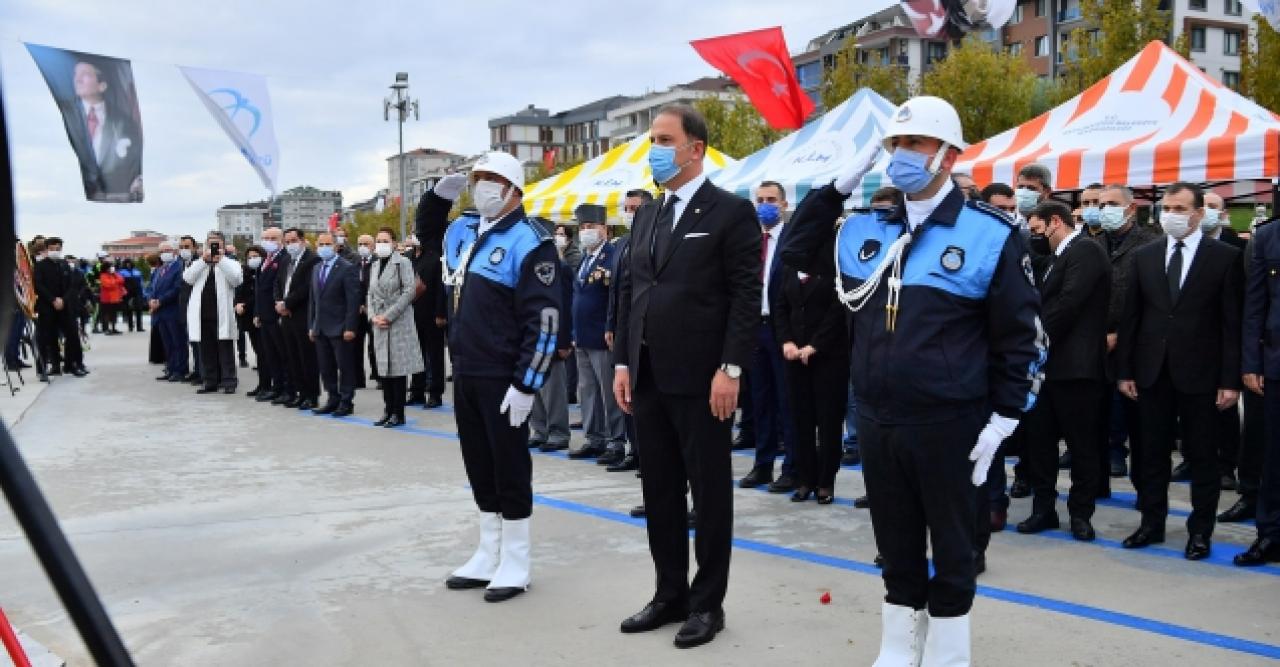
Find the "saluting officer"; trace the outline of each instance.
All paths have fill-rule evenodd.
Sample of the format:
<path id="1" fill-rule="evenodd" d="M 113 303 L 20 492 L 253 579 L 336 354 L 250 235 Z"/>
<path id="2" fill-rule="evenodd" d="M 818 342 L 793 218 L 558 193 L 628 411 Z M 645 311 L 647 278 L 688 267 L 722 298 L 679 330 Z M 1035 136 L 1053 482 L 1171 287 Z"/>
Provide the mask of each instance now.
<path id="1" fill-rule="evenodd" d="M 1034 403 L 1048 344 L 1038 318 L 1039 303 L 1025 241 L 1009 217 L 981 202 L 967 202 L 949 174 L 964 144 L 959 116 L 949 103 L 937 97 L 915 97 L 897 108 L 881 144 L 892 153 L 887 175 L 907 197 L 903 206 L 886 217 L 856 215 L 835 230 L 845 200 L 874 163 L 879 146 L 865 150 L 834 183 L 810 194 L 796 211 L 783 261 L 806 272 L 836 276 L 837 296 L 852 312 L 852 375 L 858 403 L 858 432 L 876 542 L 884 561 L 883 574 L 887 592 L 882 610 L 883 632 L 878 664 L 970 665 L 969 613 L 975 590 L 973 542 L 976 496 L 972 485 L 982 485 L 996 450 Z M 820 250 L 836 235 L 836 259 Z M 930 580 L 926 544 L 931 544 L 935 575 Z"/>
<path id="2" fill-rule="evenodd" d="M 485 601 L 505 601 L 527 590 L 530 580 L 529 518 L 532 510 L 531 461 L 527 446 L 527 421 L 536 391 L 544 384 L 560 330 L 561 290 L 557 254 L 549 233 L 526 218 L 522 204 L 523 166 L 508 153 L 489 152 L 474 166 L 470 177 L 454 173 L 441 179 L 423 202 L 416 233 L 423 244 L 442 248 L 445 282 L 451 286 L 449 344 L 455 381 L 455 413 L 466 472 L 480 513 L 480 544 L 469 561 L 453 573 L 446 583 L 450 589 L 486 588 Z M 446 230 L 448 211 L 469 180 L 479 218 L 462 217 Z"/>

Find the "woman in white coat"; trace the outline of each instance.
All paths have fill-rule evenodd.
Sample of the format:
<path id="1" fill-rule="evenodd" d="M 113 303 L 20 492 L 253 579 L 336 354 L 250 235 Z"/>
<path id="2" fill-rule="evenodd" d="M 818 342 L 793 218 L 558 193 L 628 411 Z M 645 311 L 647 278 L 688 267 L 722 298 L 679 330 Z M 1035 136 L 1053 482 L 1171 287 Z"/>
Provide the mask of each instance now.
<path id="1" fill-rule="evenodd" d="M 404 413 L 408 377 L 425 369 L 411 304 L 415 296 L 417 275 L 412 262 L 401 254 L 394 252 L 395 234 L 390 228 L 381 228 L 376 237 L 374 262 L 371 270 L 366 306 L 366 311 L 372 326 L 372 337 L 375 351 L 374 360 L 375 369 L 382 383 L 384 398 L 384 416 L 373 425 L 391 428 L 406 424 Z"/>
<path id="2" fill-rule="evenodd" d="M 203 394 L 216 392 L 220 388 L 227 394 L 235 393 L 237 385 L 237 370 L 234 343 L 238 335 L 237 323 L 234 310 L 234 292 L 244 279 L 239 263 L 224 255 L 225 243 L 222 233 L 214 231 L 209 233 L 202 256 L 193 261 L 183 272 L 183 280 L 193 287 L 186 312 L 189 340 L 200 345 L 203 386 L 196 392 Z"/>

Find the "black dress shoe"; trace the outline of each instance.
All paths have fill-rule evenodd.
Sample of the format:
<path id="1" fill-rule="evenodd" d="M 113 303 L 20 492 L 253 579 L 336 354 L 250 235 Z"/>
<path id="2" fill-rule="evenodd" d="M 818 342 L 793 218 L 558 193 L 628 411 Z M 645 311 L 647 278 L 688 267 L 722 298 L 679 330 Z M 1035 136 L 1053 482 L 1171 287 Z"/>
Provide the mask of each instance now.
<path id="1" fill-rule="evenodd" d="M 171 375 L 169 378 L 169 382 L 174 383 L 185 382 L 184 377 L 180 375 Z"/>
<path id="2" fill-rule="evenodd" d="M 547 443 L 545 441 L 537 440 L 530 438 L 528 441 L 528 449 L 539 449 Z"/>
<path id="3" fill-rule="evenodd" d="M 687 608 L 684 604 L 660 602 L 653 601 L 647 604 L 641 611 L 622 621 L 620 628 L 621 632 L 629 634 L 652 631 L 669 623 L 678 622 L 688 618 Z"/>
<path id="4" fill-rule="evenodd" d="M 163 375 L 155 378 L 156 381 L 162 382 L 166 382 L 170 380 L 171 376 L 167 374 Z"/>
<path id="5" fill-rule="evenodd" d="M 424 405 L 424 409 L 431 409 L 441 407 L 443 404 L 441 396 L 431 395 L 433 396 L 429 396 Z"/>
<path id="6" fill-rule="evenodd" d="M 236 390 L 236 387 L 230 386 L 225 386 L 222 388 L 222 392 L 229 395 L 234 394 Z"/>
<path id="7" fill-rule="evenodd" d="M 814 490 L 807 487 L 800 487 L 794 491 L 790 499 L 793 502 L 804 502 L 813 496 Z"/>
<path id="8" fill-rule="evenodd" d="M 426 398 L 424 394 L 412 394 L 407 398 L 405 403 L 407 406 L 418 405 L 424 405 L 426 401 Z"/>
<path id="9" fill-rule="evenodd" d="M 336 403 L 327 403 L 326 405 L 313 409 L 313 414 L 318 415 L 326 415 L 331 414 L 336 411 L 338 407 Z"/>
<path id="10" fill-rule="evenodd" d="M 866 495 L 854 498 L 853 505 L 854 507 L 860 509 L 866 509 L 870 507 L 869 497 Z"/>
<path id="11" fill-rule="evenodd" d="M 1221 513 L 1217 517 L 1217 521 L 1227 523 L 1242 522 L 1256 518 L 1256 501 L 1242 495 L 1231 507 Z"/>
<path id="12" fill-rule="evenodd" d="M 527 588 L 521 587 L 501 587 L 499 588 L 490 588 L 485 590 L 484 599 L 486 602 L 495 603 L 506 601 L 511 599 L 525 592 Z"/>
<path id="13" fill-rule="evenodd" d="M 841 465 L 853 466 L 861 463 L 860 453 L 855 450 L 847 450 L 842 454 Z"/>
<path id="14" fill-rule="evenodd" d="M 625 457 L 624 451 L 617 450 L 607 451 L 597 459 L 596 464 L 602 466 L 614 466 L 620 463 Z"/>
<path id="15" fill-rule="evenodd" d="M 301 403 L 303 399 L 294 395 L 293 397 L 289 397 L 283 402 L 279 404 L 282 407 L 289 409 L 296 409 Z"/>
<path id="16" fill-rule="evenodd" d="M 383 425 L 384 428 L 393 428 L 404 425 L 407 423 L 404 417 L 400 415 L 392 415 Z"/>
<path id="17" fill-rule="evenodd" d="M 606 467 L 606 472 L 624 472 L 638 469 L 638 459 L 632 454 L 627 454 L 619 463 Z"/>
<path id="18" fill-rule="evenodd" d="M 90 373 L 82 366 L 74 369 L 70 372 L 73 376 L 78 378 L 82 378 L 88 375 Z"/>
<path id="19" fill-rule="evenodd" d="M 291 401 L 295 401 L 296 406 L 296 397 L 286 393 L 278 393 L 271 401 L 272 405 L 282 406 Z"/>
<path id="20" fill-rule="evenodd" d="M 278 395 L 273 391 L 267 390 L 262 392 L 261 392 L 255 397 L 255 401 L 260 402 L 266 402 L 268 403 L 274 401 Z"/>
<path id="21" fill-rule="evenodd" d="M 1221 490 L 1235 490 L 1239 487 L 1237 481 L 1234 475 L 1230 473 L 1221 474 L 1220 485 Z"/>
<path id="22" fill-rule="evenodd" d="M 1186 482 L 1190 480 L 1191 476 L 1189 465 L 1185 460 L 1176 465 L 1173 469 L 1171 476 L 1171 481 L 1176 482 Z"/>
<path id="23" fill-rule="evenodd" d="M 631 509 L 629 513 L 631 517 L 636 518 L 645 518 L 647 514 L 645 505 L 641 504 L 636 506 Z"/>
<path id="24" fill-rule="evenodd" d="M 297 409 L 302 410 L 313 410 L 318 407 L 318 402 L 314 399 L 309 398 L 302 401 L 297 405 Z"/>
<path id="25" fill-rule="evenodd" d="M 540 452 L 549 453 L 568 449 L 570 445 L 566 442 L 562 443 L 553 443 L 547 442 L 541 444 L 538 448 Z"/>
<path id="26" fill-rule="evenodd" d="M 384 413 L 381 418 L 371 424 L 376 427 L 383 427 L 390 420 L 392 416 L 388 413 Z"/>
<path id="27" fill-rule="evenodd" d="M 1236 566 L 1249 567 L 1264 565 L 1269 562 L 1280 562 L 1280 542 L 1269 538 L 1259 538 L 1244 552 L 1238 554 L 1233 558 L 1233 562 Z"/>
<path id="28" fill-rule="evenodd" d="M 1189 538 L 1184 551 L 1185 559 L 1193 561 L 1202 560 L 1208 557 L 1211 552 L 1211 540 L 1207 535 L 1192 534 Z"/>
<path id="29" fill-rule="evenodd" d="M 1066 450 L 1060 456 L 1058 462 L 1058 468 L 1061 470 L 1067 470 L 1071 468 L 1072 462 L 1072 458 L 1070 450 Z"/>
<path id="30" fill-rule="evenodd" d="M 743 478 L 739 482 L 739 488 L 754 488 L 758 486 L 772 484 L 772 471 L 762 466 L 756 466 Z"/>
<path id="31" fill-rule="evenodd" d="M 768 493 L 787 493 L 792 491 L 797 487 L 793 477 L 784 473 L 778 477 L 778 479 L 768 485 Z"/>
<path id="32" fill-rule="evenodd" d="M 188 382 L 192 382 L 197 381 L 201 378 L 198 373 L 193 372 L 183 377 L 183 381 Z"/>
<path id="33" fill-rule="evenodd" d="M 457 576 L 450 576 L 445 583 L 448 590 L 467 590 L 486 587 L 490 582 L 487 580 L 475 579 Z"/>
<path id="34" fill-rule="evenodd" d="M 259 395 L 263 391 L 259 387 L 255 387 L 255 388 L 245 393 L 247 397 L 253 398 Z"/>
<path id="35" fill-rule="evenodd" d="M 334 418 L 349 416 L 353 413 L 353 405 L 350 403 L 342 403 L 331 413 Z"/>
<path id="36" fill-rule="evenodd" d="M 754 437 L 751 436 L 740 431 L 735 437 L 732 443 L 732 450 L 739 450 L 754 449 L 755 447 Z"/>
<path id="37" fill-rule="evenodd" d="M 1029 484 L 1024 480 L 1016 477 L 1010 488 L 1009 493 L 1010 497 L 1015 498 L 1024 498 L 1030 496 L 1031 491 Z"/>
<path id="38" fill-rule="evenodd" d="M 1165 538 L 1163 529 L 1159 529 L 1143 526 L 1136 531 L 1122 542 L 1122 547 L 1128 549 L 1142 548 L 1157 543 L 1163 543 Z"/>
<path id="39" fill-rule="evenodd" d="M 691 648 L 705 644 L 713 640 L 718 632 L 724 629 L 724 613 L 720 611 L 710 611 L 706 612 L 696 612 L 691 614 L 677 633 L 673 644 L 678 648 Z"/>
<path id="40" fill-rule="evenodd" d="M 1096 533 L 1089 520 L 1081 517 L 1072 517 L 1070 520 L 1071 533 L 1074 539 L 1080 541 L 1093 541 L 1096 537 Z"/>
<path id="41" fill-rule="evenodd" d="M 219 390 L 216 386 L 212 387 L 206 386 L 202 386 L 201 388 L 197 389 L 196 394 L 204 394 L 215 393 Z"/>
<path id="42" fill-rule="evenodd" d="M 603 447 L 595 445 L 587 445 L 575 451 L 569 451 L 568 458 L 575 460 L 592 459 L 597 458 L 602 455 L 605 451 Z"/>
<path id="43" fill-rule="evenodd" d="M 1033 534 L 1042 532 L 1048 530 L 1060 528 L 1060 522 L 1056 512 L 1034 512 L 1025 520 L 1019 523 L 1016 527 L 1017 532 L 1025 534 Z"/>

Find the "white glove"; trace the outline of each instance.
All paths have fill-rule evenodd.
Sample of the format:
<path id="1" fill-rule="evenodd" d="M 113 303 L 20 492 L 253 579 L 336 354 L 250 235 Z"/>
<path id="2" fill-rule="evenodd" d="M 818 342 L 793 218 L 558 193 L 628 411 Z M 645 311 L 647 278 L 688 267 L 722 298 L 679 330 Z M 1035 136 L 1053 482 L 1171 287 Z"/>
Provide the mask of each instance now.
<path id="1" fill-rule="evenodd" d="M 465 174 L 457 173 L 453 173 L 442 177 L 436 184 L 433 189 L 434 193 L 444 199 L 451 201 L 456 200 L 468 183 L 469 179 Z"/>
<path id="2" fill-rule="evenodd" d="M 973 486 L 982 486 L 985 482 L 994 457 L 1000 445 L 1017 428 L 1018 420 L 1004 417 L 993 413 L 988 423 L 980 433 L 976 444 L 969 454 L 969 460 L 975 462 L 971 478 Z"/>
<path id="3" fill-rule="evenodd" d="M 514 428 L 520 427 L 530 415 L 533 405 L 534 395 L 522 392 L 510 385 L 500 407 L 500 413 L 508 414 L 510 425 Z"/>
<path id="4" fill-rule="evenodd" d="M 850 195 L 863 178 L 874 166 L 882 150 L 880 134 L 876 134 L 854 156 L 846 167 L 837 177 L 834 183 L 836 190 L 846 196 Z"/>

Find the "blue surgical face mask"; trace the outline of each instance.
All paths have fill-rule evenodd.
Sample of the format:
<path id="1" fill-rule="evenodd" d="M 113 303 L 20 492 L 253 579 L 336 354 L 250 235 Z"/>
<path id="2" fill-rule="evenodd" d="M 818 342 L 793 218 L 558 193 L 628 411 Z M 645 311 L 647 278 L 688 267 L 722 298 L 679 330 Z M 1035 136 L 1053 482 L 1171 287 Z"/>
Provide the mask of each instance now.
<path id="1" fill-rule="evenodd" d="M 907 194 L 915 194 L 925 189 L 936 175 L 926 167 L 930 156 L 905 148 L 897 148 L 893 153 L 886 172 L 895 187 Z"/>
<path id="2" fill-rule="evenodd" d="M 1100 209 L 1094 205 L 1083 209 L 1082 212 L 1082 216 L 1083 220 L 1088 226 L 1097 229 L 1100 225 Z"/>
<path id="3" fill-rule="evenodd" d="M 757 206 L 757 213 L 759 221 L 765 228 L 772 228 L 781 221 L 780 209 L 776 204 L 770 203 L 759 203 Z"/>
<path id="4" fill-rule="evenodd" d="M 326 261 L 334 257 L 335 253 L 333 246 L 318 246 L 317 251 L 318 256 L 323 260 Z"/>
<path id="5" fill-rule="evenodd" d="M 1040 201 L 1040 192 L 1029 188 L 1018 188 L 1015 192 L 1016 203 L 1019 210 L 1024 213 L 1029 213 Z"/>
<path id="6" fill-rule="evenodd" d="M 1224 221 L 1219 210 L 1206 207 L 1204 210 L 1204 214 L 1199 227 L 1205 232 L 1212 232 L 1222 225 Z"/>
<path id="7" fill-rule="evenodd" d="M 660 185 L 669 181 L 679 174 L 680 169 L 675 162 L 675 147 L 654 145 L 650 147 L 649 162 L 655 182 Z"/>
<path id="8" fill-rule="evenodd" d="M 1125 223 L 1125 208 L 1113 205 L 1101 208 L 1099 218 L 1102 229 L 1107 232 L 1113 232 L 1121 228 Z"/>

